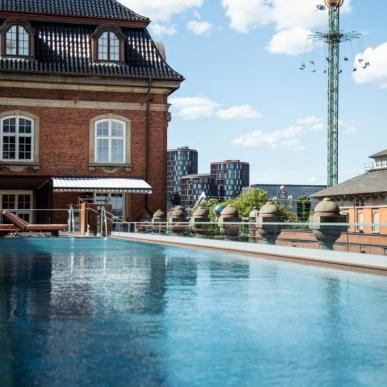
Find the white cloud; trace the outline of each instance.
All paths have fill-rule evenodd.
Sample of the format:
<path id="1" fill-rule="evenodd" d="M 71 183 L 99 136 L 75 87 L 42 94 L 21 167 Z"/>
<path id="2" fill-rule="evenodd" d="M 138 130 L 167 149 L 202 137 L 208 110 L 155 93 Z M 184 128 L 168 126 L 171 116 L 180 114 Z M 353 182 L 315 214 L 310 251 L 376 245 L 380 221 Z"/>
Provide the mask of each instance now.
<path id="1" fill-rule="evenodd" d="M 153 34 L 160 36 L 166 35 L 170 36 L 174 35 L 177 31 L 175 27 L 172 25 L 168 25 L 164 24 L 154 23 L 155 24 L 151 24 L 150 28 Z"/>
<path id="2" fill-rule="evenodd" d="M 217 111 L 215 115 L 219 118 L 226 120 L 237 119 L 244 119 L 261 118 L 262 114 L 256 111 L 252 106 L 247 104 L 248 105 L 243 105 L 235 106 L 225 109 L 221 109 Z"/>
<path id="3" fill-rule="evenodd" d="M 213 115 L 216 110 L 220 105 L 206 97 L 177 97 L 170 100 L 176 115 L 185 119 L 195 119 L 203 117 L 208 117 Z"/>
<path id="4" fill-rule="evenodd" d="M 197 35 L 201 35 L 208 32 L 212 29 L 213 25 L 210 23 L 205 21 L 191 20 L 193 21 L 189 21 L 186 26 L 188 30 L 189 30 L 195 34 Z"/>
<path id="5" fill-rule="evenodd" d="M 185 119 L 194 119 L 213 116 L 224 120 L 241 119 L 250 119 L 261 118 L 262 114 L 258 112 L 249 104 L 232 106 L 228 108 L 221 108 L 222 105 L 206 97 L 179 97 L 177 98 L 171 98 L 170 100 L 173 109 L 176 115 Z"/>
<path id="6" fill-rule="evenodd" d="M 319 1 L 303 0 L 274 0 L 273 17 L 277 29 L 281 30 L 284 29 L 301 28 L 308 29 L 312 29 L 326 25 L 328 21 L 327 12 L 319 11 L 315 5 L 317 5 Z M 350 13 L 351 9 L 351 0 L 346 0 L 340 11 L 342 13 Z M 320 0 L 320 4 L 324 2 Z"/>
<path id="7" fill-rule="evenodd" d="M 362 84 L 368 84 L 368 83 L 377 85 L 383 88 L 387 88 L 387 42 L 386 42 L 374 48 L 367 48 L 364 53 L 358 54 L 355 59 L 355 66 L 359 69 L 353 73 L 354 79 L 357 83 Z M 365 70 L 363 67 L 366 62 L 369 62 L 370 64 Z M 362 60 L 361 64 L 358 60 Z"/>
<path id="8" fill-rule="evenodd" d="M 118 0 L 123 4 L 134 11 L 149 18 L 153 21 L 159 22 L 160 21 L 169 21 L 174 15 L 182 13 L 186 11 L 191 8 L 200 8 L 205 0 Z"/>
<path id="9" fill-rule="evenodd" d="M 307 117 L 301 118 L 296 121 L 297 124 L 308 128 L 313 131 L 319 131 L 323 130 L 325 125 L 324 126 L 325 120 L 322 118 L 313 116 L 309 116 Z"/>
<path id="10" fill-rule="evenodd" d="M 294 28 L 287 30 L 281 31 L 274 35 L 269 44 L 267 48 L 271 53 L 277 54 L 298 55 L 302 53 L 312 51 L 315 45 L 314 41 L 309 38 L 312 33 L 312 31 L 306 29 L 298 28 Z"/>
<path id="11" fill-rule="evenodd" d="M 312 41 L 308 46 L 306 40 L 306 36 L 310 33 L 309 30 L 319 27 L 326 26 L 328 20 L 327 11 L 319 11 L 316 7 L 318 2 L 307 0 L 222 0 L 222 4 L 229 19 L 231 27 L 240 32 L 247 32 L 255 28 L 269 24 L 273 24 L 278 31 L 282 31 L 273 37 L 269 45 L 269 51 L 276 53 L 281 53 L 294 55 L 311 50 Z M 351 10 L 351 0 L 347 0 L 344 4 L 341 11 L 343 13 L 349 13 Z"/>
<path id="12" fill-rule="evenodd" d="M 241 136 L 233 140 L 233 144 L 248 147 L 265 147 L 273 149 L 299 150 L 304 148 L 301 142 L 301 138 L 304 128 L 300 126 L 289 126 L 291 127 L 282 130 L 278 130 L 271 132 L 265 132 L 258 130 L 252 132 Z"/>
<path id="13" fill-rule="evenodd" d="M 247 32 L 253 28 L 272 23 L 273 13 L 272 7 L 268 6 L 266 0 L 222 0 L 222 4 L 226 11 L 226 15 L 230 18 L 231 27 L 239 32 Z"/>

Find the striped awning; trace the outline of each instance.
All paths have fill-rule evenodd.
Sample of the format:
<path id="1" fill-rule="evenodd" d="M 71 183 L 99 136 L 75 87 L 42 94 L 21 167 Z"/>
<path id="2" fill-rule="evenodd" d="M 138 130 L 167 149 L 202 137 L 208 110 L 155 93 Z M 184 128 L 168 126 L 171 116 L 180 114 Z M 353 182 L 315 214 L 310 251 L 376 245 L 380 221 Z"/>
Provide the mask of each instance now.
<path id="1" fill-rule="evenodd" d="M 68 178 L 54 177 L 52 179 L 54 192 L 89 192 L 124 193 L 135 193 L 152 194 L 152 188 L 145 180 L 138 178 Z"/>

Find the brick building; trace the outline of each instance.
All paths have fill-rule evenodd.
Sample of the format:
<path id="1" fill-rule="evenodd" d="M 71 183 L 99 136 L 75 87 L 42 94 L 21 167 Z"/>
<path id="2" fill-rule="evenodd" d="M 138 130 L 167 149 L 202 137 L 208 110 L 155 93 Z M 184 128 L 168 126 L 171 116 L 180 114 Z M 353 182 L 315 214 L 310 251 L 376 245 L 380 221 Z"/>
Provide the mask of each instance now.
<path id="1" fill-rule="evenodd" d="M 373 161 L 372 165 L 366 173 L 346 181 L 335 186 L 319 192 L 311 196 L 321 200 L 325 197 L 329 197 L 335 200 L 338 204 L 342 212 L 347 214 L 349 223 L 360 224 L 349 231 L 365 234 L 387 235 L 387 227 L 380 226 L 387 224 L 387 149 L 370 156 Z"/>
<path id="2" fill-rule="evenodd" d="M 0 4 L 0 207 L 19 211 L 26 219 L 41 221 L 45 219 L 34 219 L 32 209 L 64 208 L 84 197 L 96 202 L 110 202 L 118 215 L 136 220 L 145 214 L 166 206 L 167 177 L 167 154 L 168 96 L 178 88 L 183 78 L 167 64 L 162 48 L 153 41 L 147 30 L 149 19 L 138 15 L 114 0 L 3 0 Z"/>

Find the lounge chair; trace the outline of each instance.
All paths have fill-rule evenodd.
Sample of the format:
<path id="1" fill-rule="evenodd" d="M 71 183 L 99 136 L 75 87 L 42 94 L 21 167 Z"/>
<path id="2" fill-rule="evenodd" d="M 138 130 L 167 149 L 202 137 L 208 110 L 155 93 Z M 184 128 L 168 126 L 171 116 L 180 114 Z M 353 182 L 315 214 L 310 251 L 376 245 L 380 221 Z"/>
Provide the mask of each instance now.
<path id="1" fill-rule="evenodd" d="M 15 214 L 5 209 L 1 214 L 22 232 L 50 232 L 54 236 L 59 236 L 59 231 L 63 231 L 68 230 L 68 224 L 31 224 L 27 222 Z"/>
<path id="2" fill-rule="evenodd" d="M 14 225 L 2 225 L 4 224 L 0 225 L 0 238 L 4 237 L 10 233 L 15 232 L 20 232 L 21 230 L 19 228 Z"/>

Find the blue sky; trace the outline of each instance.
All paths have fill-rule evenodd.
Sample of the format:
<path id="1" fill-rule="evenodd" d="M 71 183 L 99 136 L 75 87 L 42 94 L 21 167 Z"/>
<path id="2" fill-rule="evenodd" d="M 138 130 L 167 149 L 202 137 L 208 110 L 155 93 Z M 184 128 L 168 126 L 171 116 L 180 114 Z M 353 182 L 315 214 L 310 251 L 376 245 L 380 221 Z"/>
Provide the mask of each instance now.
<path id="1" fill-rule="evenodd" d="M 293 183 L 324 184 L 326 180 L 326 139 L 327 79 L 323 72 L 326 66 L 324 46 L 313 46 L 306 37 L 310 31 L 326 31 L 327 14 L 317 10 L 318 0 L 120 0 L 132 9 L 152 19 L 151 32 L 154 39 L 165 42 L 169 63 L 187 78 L 180 90 L 171 97 L 173 118 L 169 130 L 169 148 L 186 145 L 199 150 L 199 168 L 202 173 L 208 172 L 211 160 L 238 159 L 251 163 L 251 183 Z M 362 33 L 362 40 L 343 46 L 342 51 L 349 61 L 342 64 L 341 94 L 340 181 L 361 173 L 369 155 L 387 147 L 387 26 L 385 19 L 387 4 L 385 0 L 346 0 L 342 16 L 342 28 L 347 31 L 355 30 Z M 370 68 L 352 71 L 359 58 L 370 62 Z M 303 62 L 308 67 L 303 71 L 298 70 Z"/>

